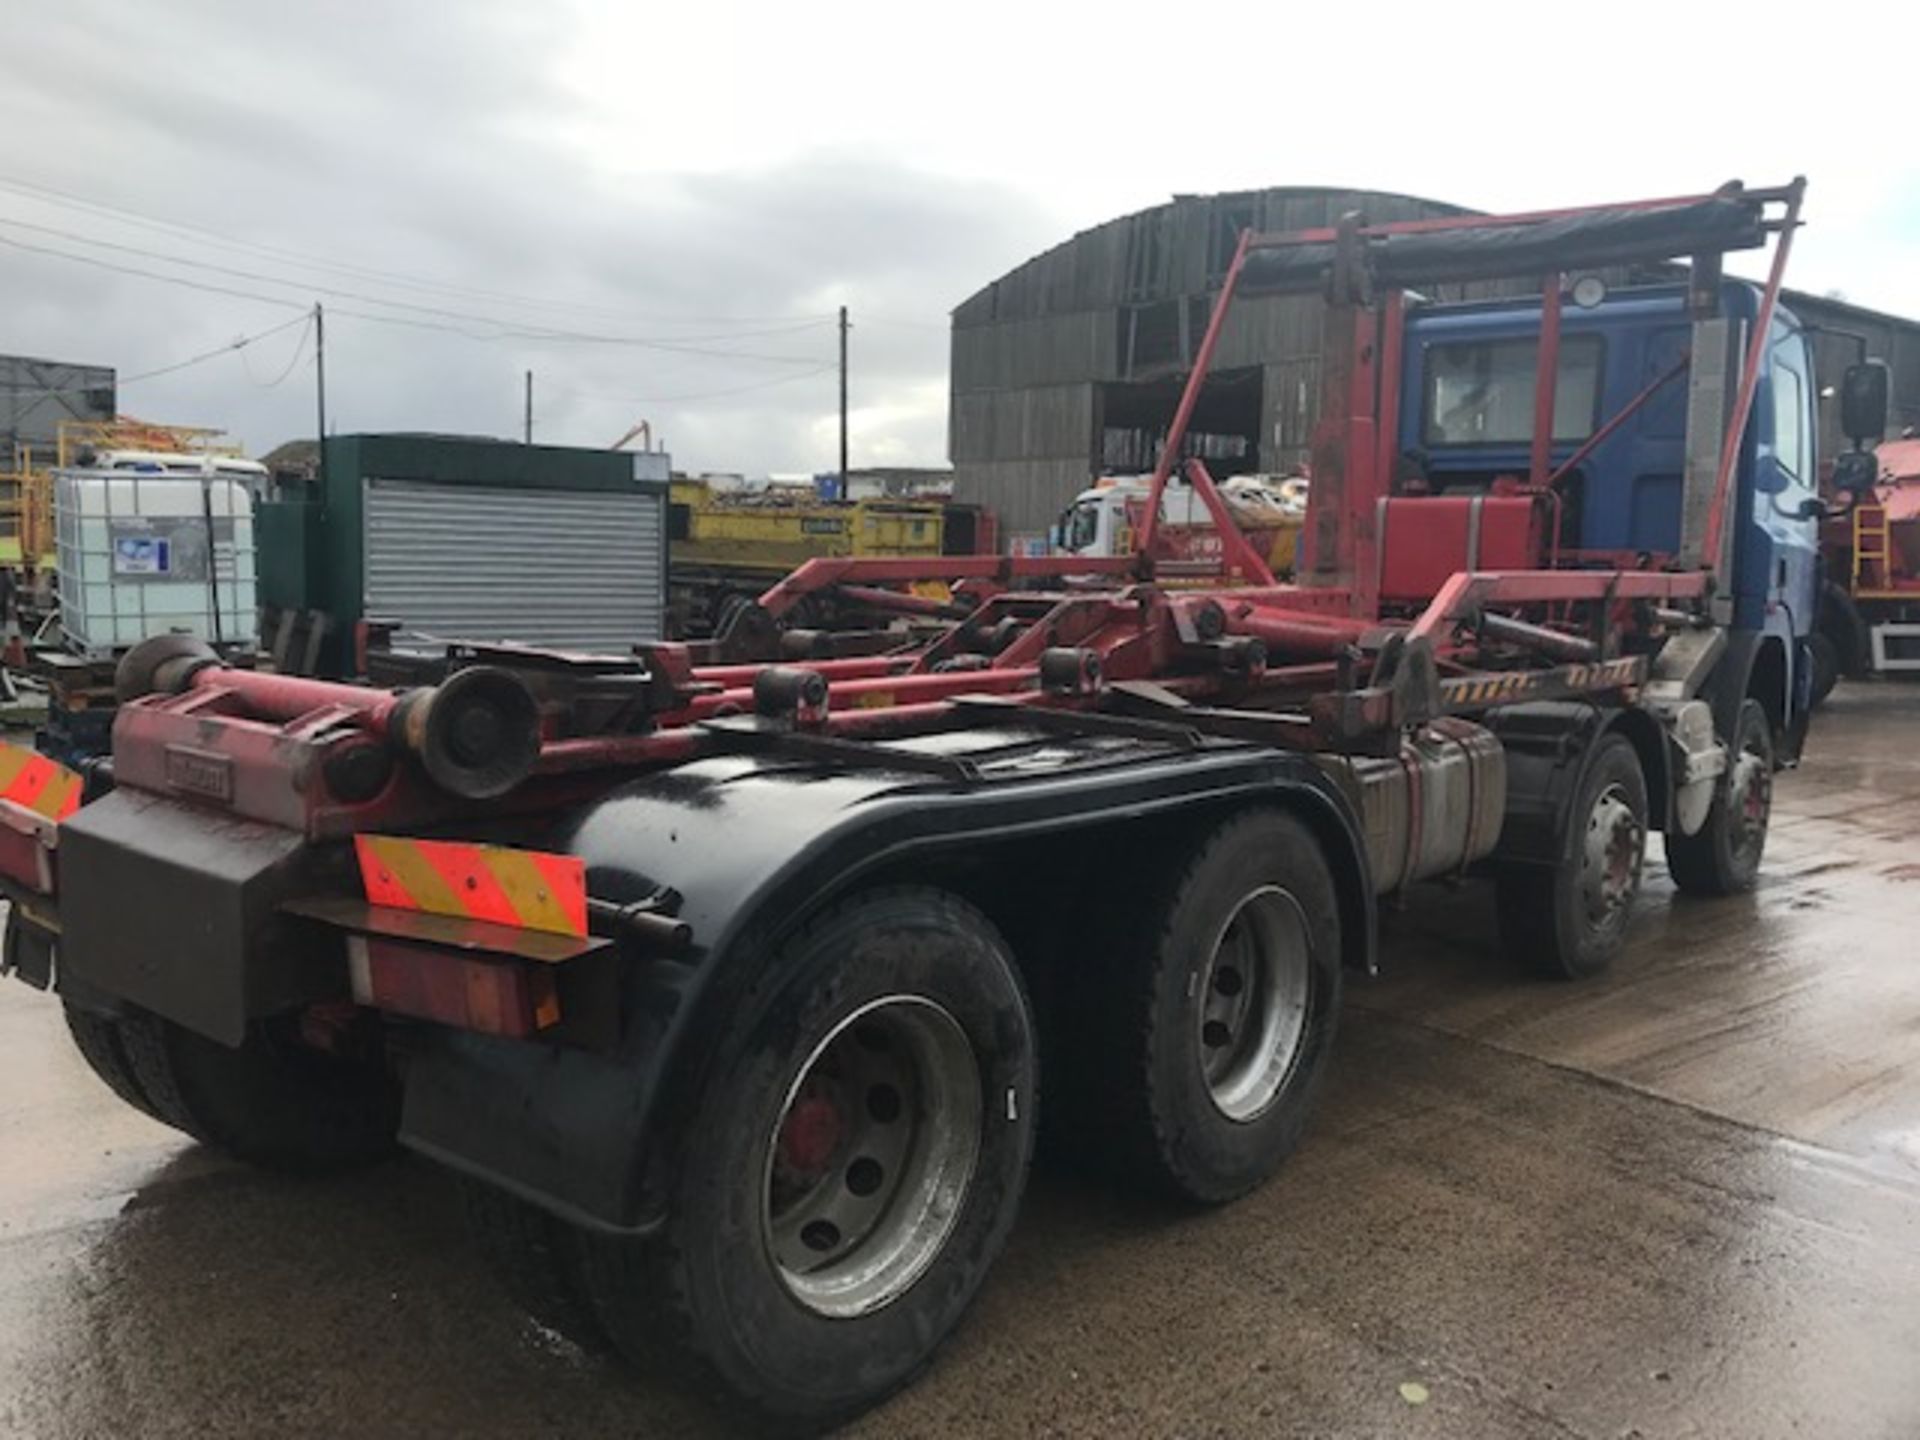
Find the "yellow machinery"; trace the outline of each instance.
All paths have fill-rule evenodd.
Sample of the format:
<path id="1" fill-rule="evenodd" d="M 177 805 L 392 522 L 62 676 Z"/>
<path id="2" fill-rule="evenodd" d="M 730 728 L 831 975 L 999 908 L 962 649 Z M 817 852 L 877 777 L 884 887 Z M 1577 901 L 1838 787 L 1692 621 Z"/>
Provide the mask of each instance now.
<path id="1" fill-rule="evenodd" d="M 51 500 L 51 474 L 33 447 L 16 443 L 6 457 L 6 467 L 0 470 L 0 566 L 51 566 L 54 541 Z"/>
<path id="2" fill-rule="evenodd" d="M 941 503 L 893 500 L 825 501 L 803 486 L 775 486 L 761 491 L 726 491 L 696 478 L 671 481 L 669 520 L 669 592 L 682 633 L 707 633 L 719 624 L 726 609 L 738 599 L 751 599 L 809 559 L 824 557 L 937 556 L 944 553 L 946 514 Z"/>
<path id="3" fill-rule="evenodd" d="M 50 570 L 54 564 L 56 540 L 53 517 L 53 470 L 75 464 L 84 451 L 133 451 L 169 454 L 237 456 L 243 452 L 236 445 L 218 443 L 223 431 L 213 428 L 163 425 L 123 416 L 109 422 L 64 420 L 59 426 L 52 454 L 46 447 L 14 446 L 0 474 L 0 564 Z"/>

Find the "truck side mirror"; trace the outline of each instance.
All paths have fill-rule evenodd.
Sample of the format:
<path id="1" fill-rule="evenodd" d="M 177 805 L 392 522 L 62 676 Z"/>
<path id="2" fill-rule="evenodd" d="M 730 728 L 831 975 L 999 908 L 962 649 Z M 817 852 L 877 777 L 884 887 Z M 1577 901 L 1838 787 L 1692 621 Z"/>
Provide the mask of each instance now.
<path id="1" fill-rule="evenodd" d="M 1857 445 L 1877 444 L 1884 436 L 1890 400 L 1890 370 L 1884 361 L 1869 360 L 1849 365 L 1844 372 L 1841 387 L 1841 427 L 1846 436 Z"/>

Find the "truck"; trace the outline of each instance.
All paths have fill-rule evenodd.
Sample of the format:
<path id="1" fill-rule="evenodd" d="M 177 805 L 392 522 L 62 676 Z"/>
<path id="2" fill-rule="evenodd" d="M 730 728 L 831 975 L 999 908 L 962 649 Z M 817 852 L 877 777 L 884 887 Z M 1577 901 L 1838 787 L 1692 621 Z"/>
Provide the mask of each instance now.
<path id="1" fill-rule="evenodd" d="M 1117 1182 L 1204 1207 L 1258 1187 L 1299 1143 L 1328 1070 L 1345 983 L 1375 973 L 1377 903 L 1424 881 L 1486 876 L 1509 959 L 1541 977 L 1590 981 L 1621 951 L 1655 831 L 1681 891 L 1728 896 L 1756 884 L 1776 773 L 1804 741 L 1812 515 L 1787 472 L 1814 425 L 1804 339 L 1777 301 L 1804 183 L 1786 185 L 1555 211 L 1241 236 L 1163 447 L 1134 555 L 814 558 L 752 602 L 776 626 L 813 598 L 942 582 L 958 610 L 908 650 L 777 663 L 716 663 L 670 642 L 606 656 L 449 644 L 391 689 L 231 669 L 190 636 L 156 636 L 125 657 L 111 761 L 77 777 L 24 762 L 0 770 L 0 874 L 10 898 L 5 964 L 56 997 L 82 1056 L 127 1103 L 241 1159 L 304 1173 L 369 1162 L 402 1145 L 455 1173 L 476 1240 L 512 1294 L 551 1327 L 677 1375 L 753 1421 L 813 1430 L 861 1413 L 915 1378 L 966 1312 L 1013 1226 L 1039 1123 Z M 1177 466 L 1210 512 L 1223 505 L 1203 462 L 1178 458 L 1225 317 L 1243 285 L 1326 295 L 1321 409 L 1297 582 L 1249 584 L 1265 561 L 1225 528 L 1227 582 L 1208 590 L 1157 584 L 1159 498 Z M 1685 290 L 1592 297 L 1583 268 L 1688 257 Z M 1513 272 L 1544 281 L 1539 298 L 1460 308 L 1418 302 L 1419 288 Z M 1723 256 L 1772 245 L 1764 284 L 1728 281 Z M 1682 434 L 1659 401 L 1680 385 Z"/>
<path id="2" fill-rule="evenodd" d="M 1882 363 L 1870 361 L 1850 368 L 1841 392 L 1843 416 L 1857 412 L 1858 420 L 1846 420 L 1853 446 L 1837 458 L 1827 485 L 1828 511 L 1821 538 L 1824 573 L 1814 636 L 1815 700 L 1823 699 L 1841 676 L 1902 675 L 1920 672 L 1920 440 L 1907 435 L 1869 447 L 1878 438 L 1876 417 L 1885 414 L 1890 375 Z"/>
<path id="3" fill-rule="evenodd" d="M 1117 556 L 1134 554 L 1152 479 L 1151 475 L 1104 477 L 1080 493 L 1062 513 L 1050 541 L 1057 551 L 1086 556 Z M 1303 476 L 1239 476 L 1218 486 L 1234 524 L 1264 558 L 1274 576 L 1292 573 L 1298 535 L 1304 521 L 1309 481 Z M 1162 495 L 1160 520 L 1169 549 L 1156 564 L 1156 576 L 1164 580 L 1213 578 L 1222 568 L 1220 533 L 1191 486 L 1168 487 Z"/>

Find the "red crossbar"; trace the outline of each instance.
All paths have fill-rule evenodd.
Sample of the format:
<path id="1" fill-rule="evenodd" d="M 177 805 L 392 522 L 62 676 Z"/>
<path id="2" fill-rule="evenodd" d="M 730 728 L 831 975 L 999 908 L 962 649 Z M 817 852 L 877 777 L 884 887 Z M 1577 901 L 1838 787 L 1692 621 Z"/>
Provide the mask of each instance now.
<path id="1" fill-rule="evenodd" d="M 1411 635 L 1433 638 L 1487 603 L 1521 604 L 1566 601 L 1697 598 L 1705 593 L 1710 577 L 1701 572 L 1601 571 L 1542 570 L 1456 573 L 1444 585 L 1412 627 Z"/>

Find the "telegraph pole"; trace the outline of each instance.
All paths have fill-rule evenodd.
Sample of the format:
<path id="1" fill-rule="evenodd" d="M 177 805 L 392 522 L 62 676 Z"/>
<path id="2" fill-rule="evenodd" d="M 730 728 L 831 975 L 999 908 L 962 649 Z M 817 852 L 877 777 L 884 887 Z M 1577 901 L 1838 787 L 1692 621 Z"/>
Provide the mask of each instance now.
<path id="1" fill-rule="evenodd" d="M 839 358 L 839 470 L 841 499 L 849 498 L 850 484 L 848 473 L 848 308 L 843 304 L 838 311 Z"/>
<path id="2" fill-rule="evenodd" d="M 529 368 L 525 373 L 524 439 L 524 443 L 530 445 L 533 425 L 533 372 Z"/>
<path id="3" fill-rule="evenodd" d="M 313 318 L 315 338 L 316 392 L 317 417 L 316 424 L 316 476 L 320 483 L 321 494 L 325 495 L 325 461 L 326 407 L 324 353 L 324 314 L 322 305 L 316 301 L 313 310 Z"/>

